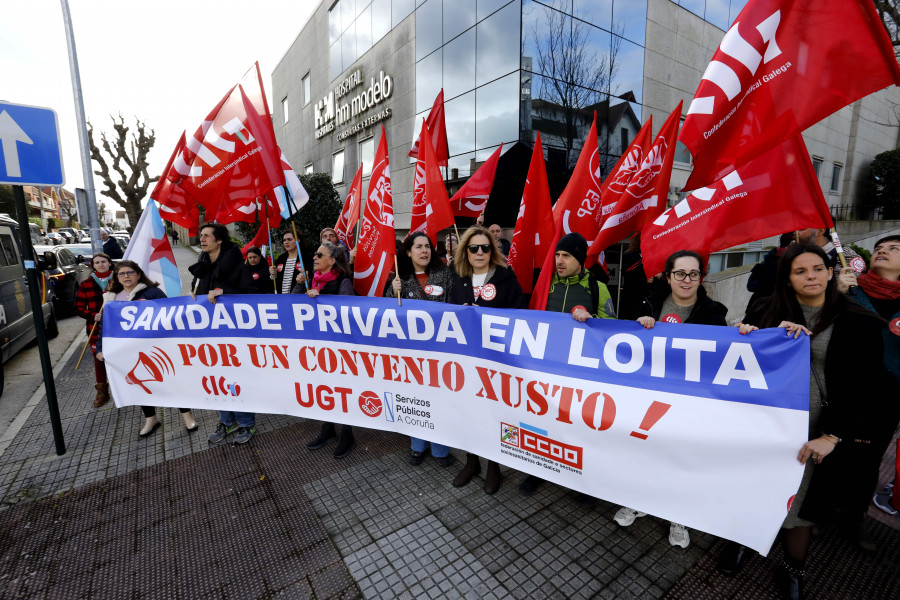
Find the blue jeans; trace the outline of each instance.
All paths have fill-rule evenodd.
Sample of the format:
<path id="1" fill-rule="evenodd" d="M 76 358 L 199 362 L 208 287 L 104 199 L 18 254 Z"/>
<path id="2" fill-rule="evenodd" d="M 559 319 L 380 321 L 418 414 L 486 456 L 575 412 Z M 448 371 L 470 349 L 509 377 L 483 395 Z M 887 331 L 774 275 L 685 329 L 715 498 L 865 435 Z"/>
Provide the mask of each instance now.
<path id="1" fill-rule="evenodd" d="M 411 437 L 411 449 L 416 452 L 425 452 L 430 443 L 432 456 L 436 458 L 442 458 L 448 456 L 450 452 L 450 447 L 429 442 L 418 438 Z"/>
<path id="2" fill-rule="evenodd" d="M 253 428 L 255 424 L 255 413 L 251 413 L 227 411 L 219 411 L 221 422 L 230 428 L 235 422 L 241 427 Z"/>

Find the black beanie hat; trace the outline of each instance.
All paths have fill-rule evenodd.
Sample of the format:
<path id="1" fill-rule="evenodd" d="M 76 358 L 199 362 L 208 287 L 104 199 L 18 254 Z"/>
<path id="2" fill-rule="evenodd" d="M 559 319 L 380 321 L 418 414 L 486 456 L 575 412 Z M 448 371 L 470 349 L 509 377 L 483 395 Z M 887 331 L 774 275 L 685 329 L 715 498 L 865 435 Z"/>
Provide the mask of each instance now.
<path id="1" fill-rule="evenodd" d="M 557 251 L 565 251 L 571 255 L 583 266 L 586 260 L 587 252 L 587 243 L 585 238 L 578 233 L 573 232 L 566 235 L 560 239 L 555 249 Z"/>

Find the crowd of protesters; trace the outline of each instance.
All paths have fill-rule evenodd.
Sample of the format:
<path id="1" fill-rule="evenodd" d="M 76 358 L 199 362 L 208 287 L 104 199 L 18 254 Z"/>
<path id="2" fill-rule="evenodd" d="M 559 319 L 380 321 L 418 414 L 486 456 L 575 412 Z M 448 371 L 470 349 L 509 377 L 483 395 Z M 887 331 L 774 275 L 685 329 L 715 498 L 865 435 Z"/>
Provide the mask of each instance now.
<path id="1" fill-rule="evenodd" d="M 876 551 L 863 521 L 871 497 L 882 511 L 897 515 L 892 482 L 876 492 L 879 466 L 900 421 L 900 236 L 889 236 L 876 242 L 868 271 L 858 277 L 852 268 L 841 268 L 834 246 L 823 229 L 787 233 L 752 273 L 747 289 L 754 294 L 738 326 L 745 336 L 763 328 L 783 328 L 790 337 L 809 336 L 811 342 L 809 440 L 797 449 L 797 460 L 805 466 L 801 485 L 783 525 L 784 558 L 775 575 L 784 597 L 803 598 L 805 563 L 815 525 L 840 524 L 863 550 Z M 505 258 L 509 251 L 499 226 L 476 224 L 461 234 L 447 233 L 441 253 L 424 233 L 411 233 L 398 247 L 398 271 L 391 276 L 382 296 L 502 309 L 526 309 L 528 300 Z M 200 228 L 200 258 L 191 268 L 193 294 L 214 303 L 221 294 L 257 293 L 353 295 L 351 262 L 355 256 L 329 227 L 322 231 L 317 252 L 305 257 L 293 231 L 282 235 L 283 253 L 269 266 L 258 247 L 248 249 L 246 261 L 222 224 L 207 223 Z M 659 321 L 726 326 L 727 307 L 709 297 L 702 283 L 707 268 L 703 256 L 687 248 L 670 254 L 663 273 L 649 279 L 643 271 L 637 238 L 625 255 L 624 282 L 619 308 L 620 318 L 635 319 L 649 330 Z M 109 399 L 99 323 L 102 305 L 105 301 L 150 299 L 166 297 L 135 263 L 121 260 L 114 268 L 108 254 L 98 253 L 90 260 L 94 272 L 79 288 L 75 309 L 85 320 L 94 354 L 98 408 Z M 544 311 L 569 313 L 577 321 L 617 318 L 608 288 L 586 267 L 587 241 L 575 232 L 562 237 L 555 248 L 554 270 Z M 209 442 L 247 443 L 255 432 L 255 414 L 223 411 Z M 345 458 L 356 446 L 352 426 L 323 423 L 319 435 L 305 445 L 313 451 L 337 440 L 334 458 Z M 429 451 L 440 466 L 449 467 L 455 463 L 448 447 L 411 437 L 409 464 L 421 465 Z M 718 570 L 727 575 L 738 573 L 750 550 L 731 542 L 719 558 Z M 482 471 L 481 458 L 470 453 L 451 485 L 463 487 Z M 495 494 L 503 481 L 498 463 L 488 460 L 483 491 Z M 686 526 L 670 523 L 669 543 L 686 549 L 691 541 Z M 646 513 L 622 506 L 613 519 L 626 528 Z M 154 407 L 142 407 L 146 421 L 139 435 L 150 436 L 159 426 Z M 527 475 L 519 487 L 520 494 L 531 495 L 543 480 Z M 181 409 L 189 432 L 198 427 L 188 409 Z M 860 380 L 874 393 L 859 394 Z"/>

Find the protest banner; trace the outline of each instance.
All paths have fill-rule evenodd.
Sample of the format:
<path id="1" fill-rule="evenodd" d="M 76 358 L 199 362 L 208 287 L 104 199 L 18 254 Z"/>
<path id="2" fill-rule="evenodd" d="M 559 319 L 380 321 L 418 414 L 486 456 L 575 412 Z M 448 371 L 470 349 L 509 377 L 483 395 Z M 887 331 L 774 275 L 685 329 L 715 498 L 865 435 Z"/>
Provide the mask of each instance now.
<path id="1" fill-rule="evenodd" d="M 792 339 L 780 329 L 740 335 L 736 328 L 661 324 L 649 331 L 635 322 L 595 319 L 580 324 L 568 315 L 522 310 L 496 310 L 409 300 L 400 307 L 379 297 L 223 296 L 215 303 L 183 297 L 141 302 L 110 302 L 103 312 L 103 348 L 116 405 L 149 405 L 286 414 L 396 432 L 463 449 L 570 488 L 745 544 L 765 554 L 774 540 L 803 474 L 795 456 L 808 437 L 809 339 Z"/>

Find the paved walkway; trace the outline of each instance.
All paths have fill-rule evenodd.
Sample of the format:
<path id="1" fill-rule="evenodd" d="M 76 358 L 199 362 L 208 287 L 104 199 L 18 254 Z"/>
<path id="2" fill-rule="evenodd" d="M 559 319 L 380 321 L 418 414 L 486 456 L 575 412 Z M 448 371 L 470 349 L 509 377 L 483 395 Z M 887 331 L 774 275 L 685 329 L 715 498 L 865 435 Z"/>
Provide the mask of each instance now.
<path id="1" fill-rule="evenodd" d="M 206 436 L 216 424 L 216 413 L 198 410 L 199 432 L 188 434 L 176 409 L 161 409 L 163 428 L 146 440 L 137 435 L 143 420 L 138 407 L 92 409 L 93 370 L 74 370 L 76 352 L 59 371 L 57 382 L 68 453 L 56 457 L 46 407 L 42 402 L 27 418 L 0 459 L 0 598 L 496 598 L 775 598 L 771 574 L 782 553 L 777 543 L 768 557 L 754 556 L 740 576 L 730 579 L 715 573 L 715 560 L 725 543 L 712 536 L 692 530 L 692 545 L 684 550 L 667 544 L 668 524 L 653 518 L 639 519 L 631 528 L 621 528 L 611 521 L 617 507 L 604 502 L 585 507 L 573 492 L 547 483 L 528 499 L 516 492 L 523 475 L 505 468 L 503 487 L 494 497 L 484 494 L 480 477 L 460 490 L 449 484 L 462 459 L 446 470 L 430 459 L 417 468 L 406 465 L 407 437 L 357 428 L 358 448 L 342 462 L 332 459 L 329 448 L 309 453 L 303 444 L 317 433 L 317 423 L 291 417 L 259 415 L 259 433 L 248 445 L 208 447 Z M 851 547 L 834 529 L 825 529 L 814 543 L 809 562 L 808 590 L 813 598 L 900 598 L 900 519 L 873 510 L 870 526 L 880 550 L 871 557 Z M 190 250 L 178 248 L 175 255 L 182 266 L 194 260 Z"/>

